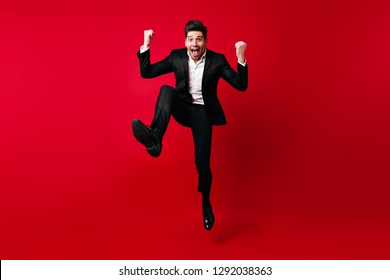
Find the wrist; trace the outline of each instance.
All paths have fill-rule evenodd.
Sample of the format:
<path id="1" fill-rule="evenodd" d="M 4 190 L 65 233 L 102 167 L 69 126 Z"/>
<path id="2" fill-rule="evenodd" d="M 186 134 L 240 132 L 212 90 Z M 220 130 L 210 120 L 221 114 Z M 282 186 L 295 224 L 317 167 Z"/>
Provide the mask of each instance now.
<path id="1" fill-rule="evenodd" d="M 238 57 L 238 62 L 241 62 L 239 63 L 244 64 L 246 62 L 245 57 L 241 56 Z"/>
<path id="2" fill-rule="evenodd" d="M 140 53 L 143 53 L 149 50 L 149 47 L 145 47 L 145 45 L 142 45 L 140 48 Z"/>

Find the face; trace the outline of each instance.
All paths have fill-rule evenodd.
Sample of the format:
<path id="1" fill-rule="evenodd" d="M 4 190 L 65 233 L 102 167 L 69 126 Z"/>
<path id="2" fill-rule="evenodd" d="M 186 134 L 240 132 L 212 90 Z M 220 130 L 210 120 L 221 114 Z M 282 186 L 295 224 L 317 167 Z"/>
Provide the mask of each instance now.
<path id="1" fill-rule="evenodd" d="M 203 33 L 200 31 L 191 31 L 187 33 L 187 36 L 185 40 L 185 46 L 186 46 L 191 57 L 194 61 L 198 61 L 202 56 L 205 53 L 206 49 L 207 39 L 203 38 Z"/>

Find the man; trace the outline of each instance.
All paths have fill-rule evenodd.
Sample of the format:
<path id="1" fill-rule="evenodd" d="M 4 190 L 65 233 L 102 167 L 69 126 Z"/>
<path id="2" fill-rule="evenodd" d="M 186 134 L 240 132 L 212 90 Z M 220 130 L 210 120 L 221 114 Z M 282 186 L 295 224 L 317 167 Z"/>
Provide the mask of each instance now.
<path id="1" fill-rule="evenodd" d="M 154 117 L 150 127 L 145 125 L 138 119 L 133 120 L 132 125 L 135 138 L 146 147 L 147 152 L 154 157 L 158 157 L 162 149 L 162 140 L 168 125 L 171 114 L 180 125 L 191 128 L 195 147 L 195 162 L 198 175 L 198 191 L 202 193 L 203 224 L 206 230 L 210 230 L 213 226 L 215 220 L 210 201 L 210 195 L 212 176 L 210 165 L 212 134 L 212 125 L 226 125 L 225 116 L 217 96 L 217 86 L 220 78 L 225 80 L 236 89 L 242 91 L 247 90 L 248 78 L 248 69 L 245 58 L 246 43 L 240 41 L 235 44 L 237 59 L 238 57 L 237 71 L 233 70 L 228 63 L 225 56 L 207 49 L 207 27 L 197 20 L 190 20 L 185 27 L 185 44 L 186 48 L 173 50 L 168 57 L 154 64 L 150 64 L 150 47 L 154 34 L 152 30 L 144 30 L 144 43 L 137 54 L 139 58 L 142 78 L 151 78 L 173 72 L 176 79 L 176 88 L 165 85 L 161 87 L 157 101 Z"/>

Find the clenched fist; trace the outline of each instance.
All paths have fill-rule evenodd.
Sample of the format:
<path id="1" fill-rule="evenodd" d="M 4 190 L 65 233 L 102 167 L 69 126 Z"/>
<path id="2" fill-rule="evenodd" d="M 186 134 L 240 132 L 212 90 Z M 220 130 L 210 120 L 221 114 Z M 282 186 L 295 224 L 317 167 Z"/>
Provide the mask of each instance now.
<path id="1" fill-rule="evenodd" d="M 246 46 L 247 46 L 245 42 L 241 41 L 240 41 L 235 44 L 236 52 L 237 57 L 239 62 L 241 63 L 245 63 L 245 54 Z"/>
<path id="2" fill-rule="evenodd" d="M 145 30 L 144 33 L 144 46 L 145 48 L 149 48 L 150 45 L 152 41 L 154 34 L 153 30 L 149 29 L 151 30 Z"/>

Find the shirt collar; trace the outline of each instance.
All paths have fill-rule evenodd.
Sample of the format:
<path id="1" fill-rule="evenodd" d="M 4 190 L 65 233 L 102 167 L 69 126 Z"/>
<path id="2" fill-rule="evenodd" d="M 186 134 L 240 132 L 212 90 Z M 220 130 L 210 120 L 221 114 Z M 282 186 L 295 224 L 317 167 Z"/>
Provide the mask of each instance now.
<path id="1" fill-rule="evenodd" d="M 199 62 L 200 62 L 204 61 L 206 57 L 207 49 L 206 49 L 204 53 L 200 59 Z M 190 60 L 191 59 L 193 61 L 190 55 L 188 50 L 187 49 L 187 54 Z"/>

